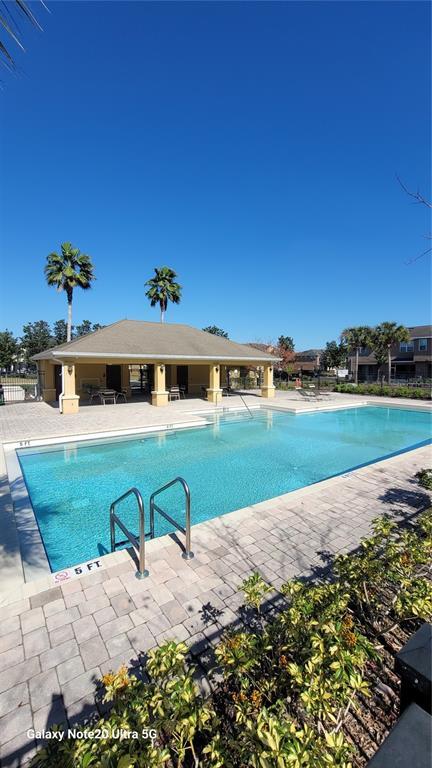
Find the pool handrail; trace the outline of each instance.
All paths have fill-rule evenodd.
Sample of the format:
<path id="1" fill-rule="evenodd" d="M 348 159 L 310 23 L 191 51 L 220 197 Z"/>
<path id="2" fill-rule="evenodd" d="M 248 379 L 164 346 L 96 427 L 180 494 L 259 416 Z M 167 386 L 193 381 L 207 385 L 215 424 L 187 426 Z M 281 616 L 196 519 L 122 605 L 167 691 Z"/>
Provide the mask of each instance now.
<path id="1" fill-rule="evenodd" d="M 151 538 L 154 538 L 155 530 L 154 517 L 155 519 L 155 510 L 158 512 L 178 530 L 185 535 L 185 549 L 182 555 L 183 559 L 189 560 L 193 558 L 194 554 L 191 550 L 191 509 L 190 490 L 188 485 L 182 477 L 178 476 L 152 493 L 150 497 L 150 532 Z M 185 523 L 184 528 L 165 511 L 160 508 L 155 502 L 154 498 L 175 484 L 180 483 L 184 491 L 186 500 Z"/>
<path id="2" fill-rule="evenodd" d="M 121 529 L 133 547 L 138 557 L 139 565 L 139 569 L 136 573 L 137 578 L 142 579 L 149 576 L 149 572 L 145 567 L 145 514 L 144 503 L 140 492 L 135 486 L 131 488 L 110 504 L 110 526 L 111 552 L 114 552 L 116 547 L 126 542 L 115 542 L 115 524 Z M 117 505 L 132 494 L 135 496 L 138 505 L 139 513 L 139 539 L 127 529 L 120 519 L 115 513 L 115 509 Z"/>

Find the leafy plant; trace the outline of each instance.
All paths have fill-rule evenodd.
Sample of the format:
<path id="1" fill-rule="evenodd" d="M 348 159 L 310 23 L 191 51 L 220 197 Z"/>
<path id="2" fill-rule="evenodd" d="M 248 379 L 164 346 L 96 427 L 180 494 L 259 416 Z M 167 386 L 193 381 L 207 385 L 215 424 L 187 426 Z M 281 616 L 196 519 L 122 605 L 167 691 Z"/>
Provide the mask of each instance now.
<path id="1" fill-rule="evenodd" d="M 19 350 L 18 340 L 14 337 L 13 333 L 6 329 L 5 331 L 0 331 L 0 369 L 10 369 L 15 360 Z"/>
<path id="2" fill-rule="evenodd" d="M 213 335 L 219 336 L 228 339 L 229 337 L 227 332 L 215 325 L 211 325 L 213 326 L 208 326 L 202 329 L 204 331 Z"/>
<path id="3" fill-rule="evenodd" d="M 428 490 L 432 490 L 432 469 L 429 468 L 427 469 L 424 468 L 417 473 L 416 473 L 415 477 L 418 479 L 420 486 Z"/>
<path id="4" fill-rule="evenodd" d="M 347 354 L 348 350 L 345 341 L 342 339 L 339 343 L 335 341 L 327 342 L 326 346 L 321 355 L 320 364 L 321 368 L 326 369 L 338 369 L 346 365 L 347 359 Z"/>
<path id="5" fill-rule="evenodd" d="M 98 739 L 65 739 L 57 744 L 50 742 L 35 757 L 32 765 L 41 768 L 51 768 L 57 765 L 70 767 L 103 766 L 107 768 L 131 768 L 135 767 L 156 768 L 197 764 L 197 745 L 199 738 L 210 740 L 210 733 L 215 724 L 215 715 L 211 703 L 205 702 L 199 697 L 193 678 L 194 667 L 186 668 L 185 658 L 187 650 L 183 643 L 169 642 L 149 653 L 146 669 L 151 681 L 144 683 L 128 673 L 126 666 L 104 675 L 101 682 L 105 689 L 104 702 L 111 705 L 109 714 L 92 725 L 92 731 L 100 730 L 103 736 Z M 118 738 L 118 731 L 138 733 L 138 738 Z"/>
<path id="6" fill-rule="evenodd" d="M 334 386 L 334 391 L 343 393 L 359 395 L 360 394 L 365 394 L 388 397 L 394 398 L 398 397 L 414 399 L 431 400 L 431 393 L 429 389 L 418 387 L 396 386 L 381 386 L 377 384 L 360 384 L 356 386 L 352 384 L 343 383 L 339 383 Z"/>
<path id="7" fill-rule="evenodd" d="M 282 349 L 291 352 L 293 352 L 295 347 L 294 346 L 294 342 L 293 337 L 289 336 L 282 335 L 278 337 L 277 345 Z"/>
<path id="8" fill-rule="evenodd" d="M 337 557 L 332 581 L 313 584 L 290 579 L 281 588 L 282 607 L 263 622 L 262 604 L 272 588 L 255 572 L 240 585 L 248 605 L 258 618 L 253 629 L 228 630 L 214 651 L 224 678 L 215 694 L 205 700 L 199 695 L 194 680 L 194 668 L 187 663 L 187 649 L 184 643 L 169 642 L 149 653 L 142 680 L 130 675 L 125 667 L 103 676 L 104 702 L 111 710 L 93 726 L 105 729 L 105 736 L 98 740 L 66 740 L 48 743 L 33 760 L 34 768 L 84 768 L 95 765 L 104 768 L 292 768 L 351 768 L 356 749 L 347 737 L 346 724 L 352 710 L 358 709 L 369 694 L 368 670 L 379 669 L 382 644 L 395 627 L 410 621 L 429 620 L 432 614 L 432 586 L 429 573 L 432 553 L 432 514 L 430 510 L 407 528 L 400 528 L 386 516 L 373 522 L 373 536 L 363 539 L 357 553 Z M 114 739 L 119 728 L 147 734 L 139 739 Z"/>
<path id="9" fill-rule="evenodd" d="M 250 605 L 260 612 L 261 606 L 265 597 L 271 592 L 273 591 L 273 588 L 265 582 L 258 572 L 253 572 L 249 578 L 243 581 L 241 588 L 245 595 L 246 604 Z"/>

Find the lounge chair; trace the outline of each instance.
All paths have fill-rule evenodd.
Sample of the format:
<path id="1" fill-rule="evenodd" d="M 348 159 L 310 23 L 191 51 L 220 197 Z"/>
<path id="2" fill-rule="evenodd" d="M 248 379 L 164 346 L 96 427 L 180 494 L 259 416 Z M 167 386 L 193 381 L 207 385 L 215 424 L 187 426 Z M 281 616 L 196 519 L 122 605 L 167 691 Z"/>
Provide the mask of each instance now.
<path id="1" fill-rule="evenodd" d="M 309 400 L 309 401 L 313 400 L 317 400 L 321 399 L 321 393 L 317 392 L 314 388 L 296 388 L 296 391 L 305 399 Z"/>

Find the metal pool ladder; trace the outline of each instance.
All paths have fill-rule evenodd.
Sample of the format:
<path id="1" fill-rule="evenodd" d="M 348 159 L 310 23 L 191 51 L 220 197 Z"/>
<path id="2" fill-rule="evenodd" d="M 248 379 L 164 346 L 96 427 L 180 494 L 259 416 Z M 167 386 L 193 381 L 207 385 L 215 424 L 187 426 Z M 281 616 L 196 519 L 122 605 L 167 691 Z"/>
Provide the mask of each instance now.
<path id="1" fill-rule="evenodd" d="M 244 405 L 249 413 L 250 418 L 252 419 L 254 418 L 253 414 L 251 410 L 247 404 L 242 394 L 240 392 L 238 393 Z"/>
<path id="2" fill-rule="evenodd" d="M 177 477 L 151 494 L 150 499 L 150 532 L 151 538 L 154 538 L 155 530 L 155 510 L 161 515 L 185 536 L 185 549 L 182 555 L 183 559 L 189 560 L 193 558 L 194 554 L 191 550 L 191 533 L 190 490 L 185 480 L 181 477 Z M 156 504 L 155 497 L 162 493 L 177 483 L 183 487 L 186 503 L 185 524 L 184 528 L 175 521 L 169 514 Z"/>
<path id="3" fill-rule="evenodd" d="M 139 565 L 139 569 L 136 574 L 137 578 L 142 579 L 148 576 L 149 572 L 145 567 L 145 513 L 143 500 L 140 492 L 136 487 L 132 487 L 126 492 L 112 503 L 110 507 L 110 525 L 111 551 L 114 552 L 117 546 L 124 545 L 128 539 L 137 554 Z M 139 514 L 139 539 L 127 529 L 115 512 L 116 506 L 130 495 L 135 495 L 138 506 Z M 123 541 L 115 542 L 115 524 L 119 527 L 127 538 Z"/>

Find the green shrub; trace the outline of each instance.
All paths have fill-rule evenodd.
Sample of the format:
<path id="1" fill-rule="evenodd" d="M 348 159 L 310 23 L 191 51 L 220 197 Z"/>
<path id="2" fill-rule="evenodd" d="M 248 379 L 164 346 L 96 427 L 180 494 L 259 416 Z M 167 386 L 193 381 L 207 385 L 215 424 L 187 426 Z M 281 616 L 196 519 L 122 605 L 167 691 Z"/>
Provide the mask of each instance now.
<path id="1" fill-rule="evenodd" d="M 295 387 L 295 382 L 293 381 L 287 381 L 275 380 L 274 384 L 276 389 L 285 391 L 289 390 L 293 390 Z"/>
<path id="2" fill-rule="evenodd" d="M 432 490 L 432 469 L 425 469 L 425 468 L 418 472 L 415 476 L 418 480 L 420 485 L 424 488 L 428 490 Z"/>
<path id="3" fill-rule="evenodd" d="M 281 586 L 282 607 L 275 615 L 261 609 L 272 588 L 256 573 L 241 584 L 249 610 L 256 613 L 255 629 L 228 630 L 214 651 L 225 678 L 214 696 L 204 700 L 199 696 L 193 678 L 193 667 L 186 663 L 187 646 L 170 642 L 149 653 L 145 670 L 149 682 L 138 681 L 123 668 L 102 678 L 106 702 L 111 704 L 111 711 L 94 726 L 108 729 L 103 739 L 51 742 L 35 756 L 32 765 L 41 768 L 86 768 L 90 766 L 109 768 L 284 768 L 350 768 L 355 748 L 345 735 L 344 726 L 350 710 L 358 708 L 370 689 L 365 675 L 371 662 L 379 666 L 383 637 L 397 625 L 410 620 L 429 620 L 432 615 L 432 584 L 427 575 L 432 552 L 432 515 L 430 510 L 408 529 L 401 530 L 386 517 L 374 521 L 373 536 L 363 540 L 357 553 L 336 557 L 332 582 L 313 584 L 292 580 Z M 131 730 L 154 729 L 149 738 L 114 740 L 110 735 L 116 727 Z"/>
<path id="4" fill-rule="evenodd" d="M 357 385 L 344 383 L 341 383 L 334 386 L 334 391 L 340 393 L 375 395 L 379 396 L 405 398 L 427 400 L 431 400 L 431 393 L 429 389 L 403 386 L 392 386 L 376 384 L 361 384 Z"/>

